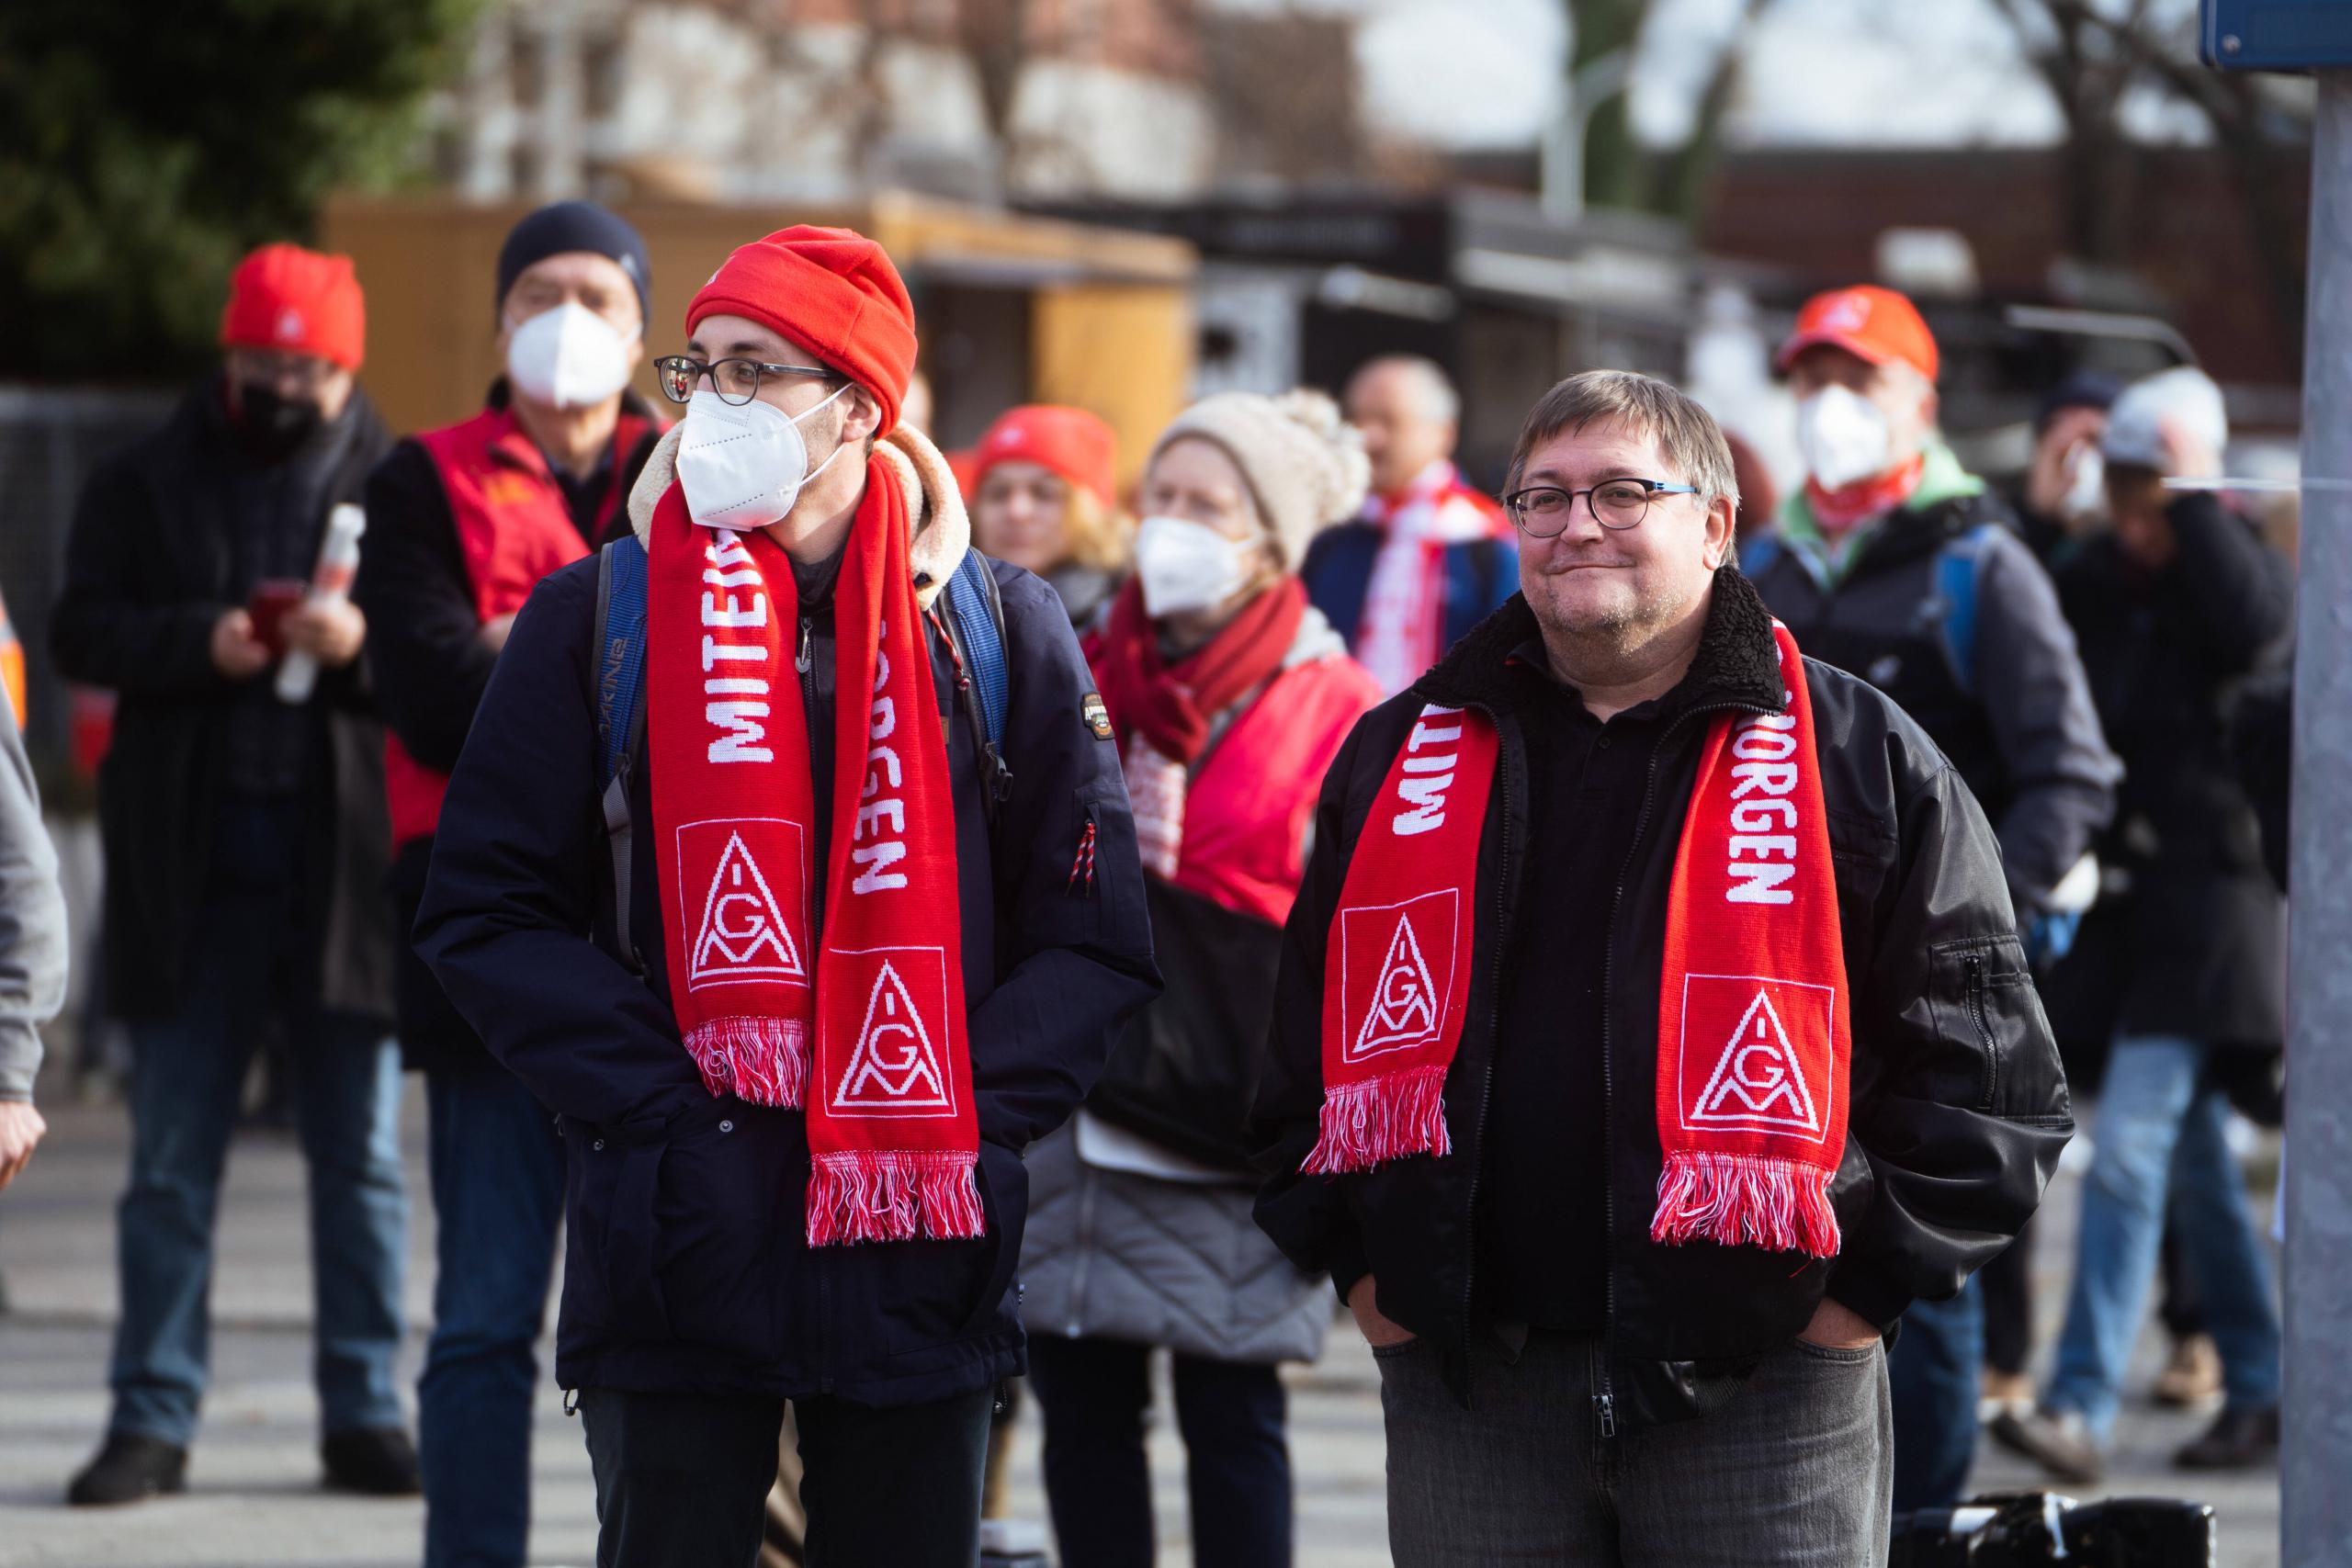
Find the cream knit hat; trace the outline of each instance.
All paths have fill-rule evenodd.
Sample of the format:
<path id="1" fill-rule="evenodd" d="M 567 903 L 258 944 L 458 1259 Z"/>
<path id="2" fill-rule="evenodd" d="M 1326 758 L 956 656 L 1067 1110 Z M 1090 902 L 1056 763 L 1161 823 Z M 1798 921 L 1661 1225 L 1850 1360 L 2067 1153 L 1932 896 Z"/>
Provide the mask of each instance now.
<path id="1" fill-rule="evenodd" d="M 1240 469 L 1287 570 L 1296 570 L 1312 538 L 1324 526 L 1351 515 L 1362 504 L 1369 481 L 1369 466 L 1357 432 L 1344 423 L 1337 403 L 1319 392 L 1301 389 L 1275 397 L 1238 392 L 1215 394 L 1184 412 L 1163 432 L 1153 448 L 1153 461 L 1171 442 L 1187 436 L 1205 439 L 1222 449 Z"/>

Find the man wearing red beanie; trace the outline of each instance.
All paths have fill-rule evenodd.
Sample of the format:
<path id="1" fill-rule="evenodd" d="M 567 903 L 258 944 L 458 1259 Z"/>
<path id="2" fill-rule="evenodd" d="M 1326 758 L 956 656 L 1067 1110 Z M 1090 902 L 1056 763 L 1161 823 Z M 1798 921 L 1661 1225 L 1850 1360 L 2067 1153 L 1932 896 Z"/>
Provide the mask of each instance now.
<path id="1" fill-rule="evenodd" d="M 758 1548 L 786 1403 L 796 1417 L 811 1565 L 973 1563 L 992 1389 L 1023 1367 L 1012 1282 L 1027 1205 L 1021 1150 L 1067 1119 L 1100 1069 L 1111 1028 L 1157 989 L 1132 822 L 1107 722 L 1059 604 L 1040 580 L 969 552 L 966 513 L 942 455 L 898 419 L 917 354 L 908 292 L 881 248 L 849 231 L 800 227 L 739 248 L 689 306 L 686 353 L 655 361 L 664 392 L 688 408 L 630 494 L 631 536 L 544 580 L 515 621 L 442 804 L 417 949 L 485 1044 L 564 1124 L 571 1240 L 556 1371 L 578 1397 L 598 1489 L 602 1559 L 646 1568 L 749 1562 Z"/>
<path id="2" fill-rule="evenodd" d="M 74 1504 L 110 1504 L 180 1490 L 206 1380 L 207 1292 L 220 1177 L 254 1044 L 277 1025 L 310 1175 L 323 1460 L 330 1485 L 379 1495 L 414 1493 L 418 1475 L 393 1377 L 401 1328 L 407 1205 L 398 1144 L 399 1057 L 390 1042 L 391 932 L 379 889 L 387 854 L 381 730 L 357 665 L 368 622 L 344 597 L 348 561 L 324 558 L 331 512 L 359 501 L 365 477 L 390 437 L 354 379 L 364 355 L 364 302 L 349 259 L 272 243 L 236 268 L 220 328 L 226 367 L 192 389 L 168 424 L 97 468 L 85 490 L 69 541 L 65 584 L 51 624 L 52 650 L 64 675 L 119 694 L 113 746 L 101 776 L 107 1003 L 131 1028 L 132 1168 L 119 1218 L 121 1307 L 112 1359 L 113 1409 L 103 1450 L 70 1485 Z"/>
<path id="3" fill-rule="evenodd" d="M 2105 744 L 2080 657 L 2049 578 L 2021 537 L 2010 507 L 1962 465 L 1938 429 L 1939 347 L 1924 318 L 1903 294 L 1867 284 L 1824 292 L 1805 303 L 1776 361 L 1798 400 L 1798 444 L 1809 468 L 1806 482 L 1782 503 L 1774 532 L 1740 543 L 1740 563 L 1771 610 L 1812 656 L 1871 681 L 1918 721 L 1953 764 L 1997 829 L 2012 905 L 2034 962 L 2052 959 L 2052 934 L 2072 929 L 2058 906 L 2062 883 L 2098 882 L 2093 866 L 2069 879 L 2112 813 L 2120 767 Z M 1955 1300 L 1915 1303 L 1891 1359 L 1896 1457 L 1894 1505 L 1898 1511 L 1957 1504 L 1973 1450 L 1982 1333 L 1980 1290 L 1972 1280 Z"/>

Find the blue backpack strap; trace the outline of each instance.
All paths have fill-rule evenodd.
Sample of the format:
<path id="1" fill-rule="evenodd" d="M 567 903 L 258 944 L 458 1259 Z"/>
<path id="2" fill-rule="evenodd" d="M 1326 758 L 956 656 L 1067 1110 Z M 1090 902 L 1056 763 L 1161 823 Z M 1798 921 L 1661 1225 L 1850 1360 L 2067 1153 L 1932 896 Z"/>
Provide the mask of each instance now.
<path id="1" fill-rule="evenodd" d="M 1002 638 L 1002 613 L 995 584 L 978 550 L 968 548 L 944 589 L 963 645 L 963 652 L 974 682 L 988 746 L 1001 752 L 1009 702 L 1009 669 Z"/>
<path id="2" fill-rule="evenodd" d="M 614 930 L 617 954 L 640 975 L 645 968 L 634 947 L 630 931 L 634 833 L 628 805 L 630 765 L 642 738 L 642 693 L 649 560 L 642 546 L 632 534 L 607 545 L 600 551 L 593 644 L 597 662 L 598 789 L 606 829 L 614 897 Z"/>
<path id="3" fill-rule="evenodd" d="M 1949 542 L 1939 554 L 1934 570 L 1941 639 L 1950 671 L 1963 694 L 1973 696 L 1976 686 L 1979 581 L 1984 562 L 1995 536 L 2005 531 L 1998 523 L 1984 523 Z"/>
<path id="4" fill-rule="evenodd" d="M 1739 544 L 1737 550 L 1737 562 L 1741 574 L 1753 581 L 1769 570 L 1781 552 L 1782 545 L 1775 534 L 1767 533 L 1754 536 Z"/>

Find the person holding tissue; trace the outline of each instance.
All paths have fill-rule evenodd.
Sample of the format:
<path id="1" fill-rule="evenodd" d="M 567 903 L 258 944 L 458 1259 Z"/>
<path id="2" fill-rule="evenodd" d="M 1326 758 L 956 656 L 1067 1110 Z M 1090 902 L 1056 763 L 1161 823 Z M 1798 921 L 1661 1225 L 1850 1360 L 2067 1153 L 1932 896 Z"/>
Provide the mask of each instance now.
<path id="1" fill-rule="evenodd" d="M 426 1514 L 425 1568 L 512 1568 L 526 1559 L 536 1354 L 553 1265 L 563 1190 L 563 1148 L 551 1116 L 460 1020 L 408 942 L 431 858 L 443 793 L 515 614 L 538 581 L 627 525 L 623 503 L 663 427 L 627 384 L 640 362 L 649 266 L 642 239 L 620 218 L 586 201 L 546 206 L 519 220 L 500 250 L 493 305 L 505 369 L 477 414 L 401 443 L 368 480 L 369 536 L 356 592 L 380 629 L 368 658 L 390 733 L 386 761 L 394 852 L 389 892 L 400 936 L 396 993 L 402 1052 L 426 1080 L 438 1256 L 434 1335 L 417 1391 Z"/>
<path id="2" fill-rule="evenodd" d="M 131 1170 L 119 1221 L 120 1313 L 110 1372 L 114 1404 L 103 1449 L 70 1485 L 74 1505 L 115 1504 L 181 1490 L 207 1377 L 208 1302 L 220 1181 L 252 1053 L 275 1021 L 286 1039 L 309 1178 L 322 1451 L 329 1485 L 379 1496 L 415 1493 L 418 1473 L 394 1382 L 408 1207 L 397 1138 L 399 1059 L 389 1035 L 392 942 L 379 890 L 387 848 L 381 733 L 359 660 L 368 622 L 333 592 L 311 592 L 334 511 L 355 501 L 391 438 L 355 380 L 364 352 L 364 300 L 350 259 L 271 243 L 235 269 L 220 331 L 226 363 L 190 392 L 167 424 L 97 467 L 80 498 L 51 632 L 62 674 L 119 694 L 114 740 L 98 783 L 105 852 L 107 1005 L 130 1026 Z M 308 697 L 285 701 L 276 671 L 289 652 L 317 664 Z"/>

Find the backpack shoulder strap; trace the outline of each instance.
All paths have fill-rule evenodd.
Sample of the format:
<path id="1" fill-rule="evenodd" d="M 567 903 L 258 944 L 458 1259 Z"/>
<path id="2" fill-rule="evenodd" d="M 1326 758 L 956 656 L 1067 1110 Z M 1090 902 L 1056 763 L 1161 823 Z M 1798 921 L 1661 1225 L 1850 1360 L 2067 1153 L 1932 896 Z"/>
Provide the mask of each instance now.
<path id="1" fill-rule="evenodd" d="M 998 587 L 982 554 L 969 547 L 946 585 L 945 592 L 973 678 L 973 689 L 979 705 L 982 732 L 989 744 L 1001 750 L 1009 699 L 1009 669 L 1003 644 L 1003 610 Z"/>
<path id="2" fill-rule="evenodd" d="M 1963 693 L 1973 697 L 1976 685 L 1979 581 L 1984 563 L 1997 535 L 2004 531 L 1999 524 L 1984 522 L 1946 543 L 1935 559 L 1935 588 L 1943 650 L 1951 674 Z"/>
<path id="3" fill-rule="evenodd" d="M 1777 534 L 1770 532 L 1758 535 L 1738 544 L 1736 553 L 1737 565 L 1742 575 L 1753 581 L 1769 570 L 1782 550 L 1782 544 Z"/>
<path id="4" fill-rule="evenodd" d="M 600 549 L 593 644 L 597 663 L 597 782 L 610 852 L 616 943 L 619 956 L 637 972 L 643 973 L 630 932 L 633 830 L 628 804 L 629 780 L 644 733 L 642 695 L 649 561 L 642 545 L 630 534 Z"/>

